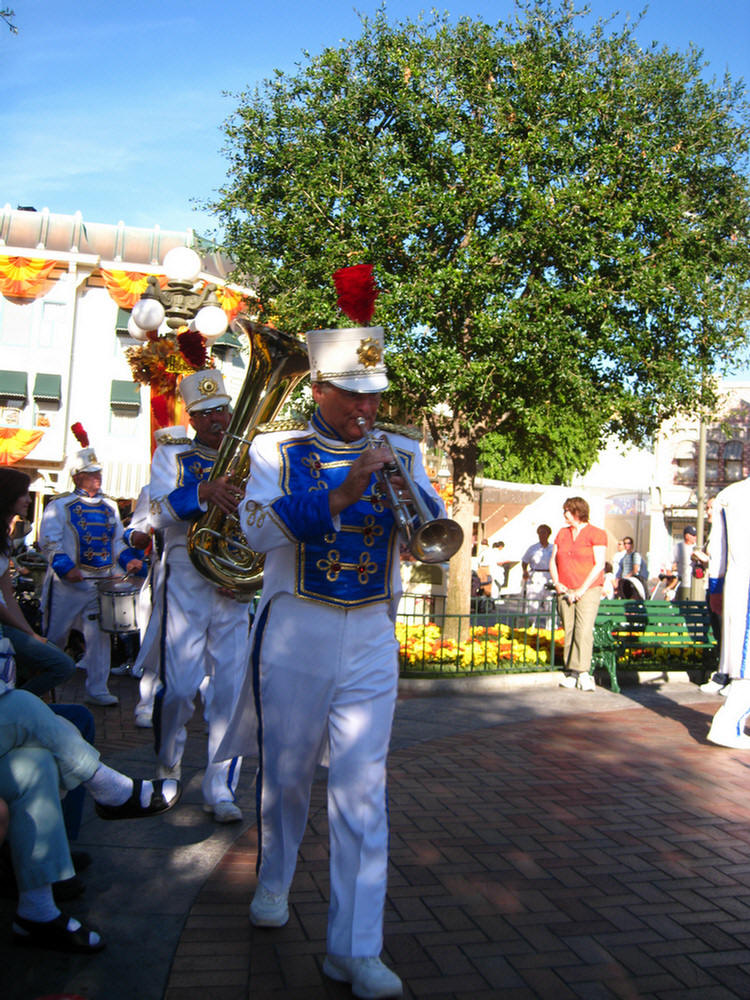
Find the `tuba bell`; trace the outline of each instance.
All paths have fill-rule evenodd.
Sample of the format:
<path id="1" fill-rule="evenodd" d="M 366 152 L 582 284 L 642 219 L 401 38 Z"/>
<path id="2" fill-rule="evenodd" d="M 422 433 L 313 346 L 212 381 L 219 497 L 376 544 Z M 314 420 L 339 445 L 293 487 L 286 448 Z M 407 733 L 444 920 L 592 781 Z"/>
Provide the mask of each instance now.
<path id="1" fill-rule="evenodd" d="M 233 320 L 233 328 L 246 334 L 250 345 L 249 366 L 228 427 L 221 442 L 217 459 L 211 472 L 209 481 L 225 475 L 239 486 L 243 486 L 250 472 L 249 450 L 259 426 L 274 419 L 295 387 L 309 370 L 307 352 L 303 343 L 287 333 L 241 318 Z M 249 547 L 242 531 L 237 514 L 226 514 L 215 505 L 209 505 L 208 509 L 191 524 L 187 537 L 187 550 L 196 569 L 211 582 L 248 597 L 262 586 L 264 556 Z"/>

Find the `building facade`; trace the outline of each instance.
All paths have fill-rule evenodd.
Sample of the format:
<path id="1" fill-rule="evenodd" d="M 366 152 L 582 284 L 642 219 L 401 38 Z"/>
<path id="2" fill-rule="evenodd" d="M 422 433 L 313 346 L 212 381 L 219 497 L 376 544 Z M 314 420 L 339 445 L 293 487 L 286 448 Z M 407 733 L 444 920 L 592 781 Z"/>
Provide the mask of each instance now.
<path id="1" fill-rule="evenodd" d="M 32 491 L 40 497 L 71 488 L 66 462 L 81 447 L 70 429 L 74 423 L 82 424 L 104 467 L 103 490 L 118 500 L 133 501 L 149 478 L 151 420 L 149 387 L 134 382 L 125 352 L 138 344 L 127 332 L 130 309 L 142 292 L 148 275 L 163 276 L 163 257 L 173 247 L 190 246 L 202 256 L 202 269 L 198 282 L 222 285 L 231 304 L 243 302 L 244 290 L 226 287 L 229 262 L 213 253 L 203 251 L 192 231 L 179 232 L 86 222 L 81 217 L 6 208 L 0 214 L 0 461 L 26 471 L 32 478 Z M 229 331 L 212 346 L 216 366 L 222 370 L 230 394 L 235 399 L 244 378 L 246 359 L 240 341 Z"/>

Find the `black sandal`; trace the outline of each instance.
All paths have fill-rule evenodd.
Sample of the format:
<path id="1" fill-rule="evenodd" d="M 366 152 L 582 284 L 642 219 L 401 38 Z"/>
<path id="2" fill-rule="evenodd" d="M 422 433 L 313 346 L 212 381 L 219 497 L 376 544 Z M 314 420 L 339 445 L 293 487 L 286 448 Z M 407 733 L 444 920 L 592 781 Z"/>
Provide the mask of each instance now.
<path id="1" fill-rule="evenodd" d="M 153 781 L 153 791 L 149 804 L 145 806 L 141 805 L 142 779 L 133 779 L 133 790 L 128 800 L 119 806 L 113 806 L 95 802 L 96 813 L 104 820 L 116 820 L 152 816 L 166 811 L 176 805 L 180 798 L 182 789 L 181 784 L 177 781 L 177 791 L 174 799 L 168 802 L 162 792 L 164 781 L 174 779 L 157 779 Z"/>
<path id="2" fill-rule="evenodd" d="M 54 920 L 45 922 L 32 921 L 16 915 L 13 919 L 13 939 L 16 944 L 26 947 L 33 947 L 77 953 L 93 953 L 103 950 L 106 943 L 101 939 L 92 943 L 92 930 L 82 924 L 74 931 L 68 930 L 69 917 L 61 912 Z"/>

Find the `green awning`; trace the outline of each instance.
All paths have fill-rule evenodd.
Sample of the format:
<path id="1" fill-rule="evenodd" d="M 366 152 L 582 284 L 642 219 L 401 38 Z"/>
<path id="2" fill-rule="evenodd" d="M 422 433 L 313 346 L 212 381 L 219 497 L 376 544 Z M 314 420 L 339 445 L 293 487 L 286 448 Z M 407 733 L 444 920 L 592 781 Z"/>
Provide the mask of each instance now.
<path id="1" fill-rule="evenodd" d="M 27 373 L 18 371 L 0 370 L 0 398 L 19 400 L 25 401 L 27 397 Z"/>
<path id="2" fill-rule="evenodd" d="M 125 335 L 129 336 L 128 324 L 131 314 L 131 310 L 118 307 L 118 310 L 115 329 L 117 334 Z"/>
<path id="3" fill-rule="evenodd" d="M 123 407 L 140 409 L 141 400 L 140 393 L 140 384 L 131 381 L 117 380 L 113 380 L 111 386 L 110 407 Z"/>
<path id="4" fill-rule="evenodd" d="M 214 341 L 212 347 L 223 346 L 239 349 L 242 347 L 238 338 L 231 330 L 227 329 L 218 339 Z"/>
<path id="5" fill-rule="evenodd" d="M 33 394 L 34 399 L 38 401 L 49 401 L 60 402 L 61 398 L 61 375 L 57 374 L 36 373 L 34 385 Z"/>

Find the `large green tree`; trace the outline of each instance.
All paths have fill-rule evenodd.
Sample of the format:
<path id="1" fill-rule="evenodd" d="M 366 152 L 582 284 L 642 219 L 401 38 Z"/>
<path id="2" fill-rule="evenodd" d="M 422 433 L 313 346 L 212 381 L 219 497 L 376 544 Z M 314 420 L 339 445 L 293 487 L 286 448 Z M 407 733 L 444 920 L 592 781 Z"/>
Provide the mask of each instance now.
<path id="1" fill-rule="evenodd" d="M 330 276 L 346 263 L 372 262 L 383 290 L 374 319 L 388 329 L 394 400 L 415 419 L 423 420 L 454 462 L 455 515 L 470 536 L 474 479 L 480 452 L 489 466 L 505 455 L 512 470 L 554 468 L 553 479 L 587 467 L 606 433 L 640 443 L 652 433 L 665 415 L 694 406 L 711 395 L 710 375 L 738 349 L 747 312 L 749 190 L 745 172 L 750 122 L 742 84 L 704 80 L 701 53 L 638 48 L 630 29 L 600 23 L 589 29 L 571 2 L 520 3 L 514 21 L 496 26 L 467 19 L 389 23 L 384 10 L 363 22 L 360 38 L 310 57 L 292 75 L 281 73 L 242 96 L 226 128 L 229 177 L 213 207 L 225 227 L 226 245 L 280 326 L 299 331 L 341 322 Z M 450 607 L 457 611 L 468 604 L 469 553 L 466 545 L 452 565 Z M 538 461 L 546 449 L 557 462 Z"/>

